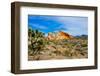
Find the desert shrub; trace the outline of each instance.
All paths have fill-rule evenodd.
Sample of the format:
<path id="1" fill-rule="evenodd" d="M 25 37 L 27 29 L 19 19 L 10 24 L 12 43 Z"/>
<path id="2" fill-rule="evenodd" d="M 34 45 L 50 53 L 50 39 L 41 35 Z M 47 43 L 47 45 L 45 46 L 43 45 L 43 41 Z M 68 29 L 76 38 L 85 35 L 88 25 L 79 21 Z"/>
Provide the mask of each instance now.
<path id="1" fill-rule="evenodd" d="M 87 44 L 83 44 L 80 46 L 84 47 L 87 47 Z"/>
<path id="2" fill-rule="evenodd" d="M 68 57 L 72 56 L 71 55 L 71 51 L 70 50 L 66 50 L 65 52 L 65 56 Z"/>
<path id="3" fill-rule="evenodd" d="M 29 41 L 31 41 L 31 45 L 28 46 L 29 50 L 32 50 L 30 52 L 34 54 L 32 55 L 39 53 L 45 45 L 44 33 L 41 32 L 37 30 L 32 30 L 30 27 L 28 30 L 28 36 L 29 36 L 31 40 Z"/>

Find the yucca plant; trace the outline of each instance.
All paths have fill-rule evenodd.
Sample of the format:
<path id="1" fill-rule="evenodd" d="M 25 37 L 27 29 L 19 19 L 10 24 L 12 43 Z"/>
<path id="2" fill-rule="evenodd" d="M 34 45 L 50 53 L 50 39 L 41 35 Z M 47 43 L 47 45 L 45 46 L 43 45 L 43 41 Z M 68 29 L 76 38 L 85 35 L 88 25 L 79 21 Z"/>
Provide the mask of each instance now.
<path id="1" fill-rule="evenodd" d="M 34 54 L 33 55 L 37 54 L 41 51 L 45 44 L 44 35 L 45 34 L 37 30 L 32 30 L 30 27 L 28 30 L 28 36 L 30 37 L 31 41 L 31 45 L 28 46 L 28 48 L 32 51 L 30 52 Z"/>

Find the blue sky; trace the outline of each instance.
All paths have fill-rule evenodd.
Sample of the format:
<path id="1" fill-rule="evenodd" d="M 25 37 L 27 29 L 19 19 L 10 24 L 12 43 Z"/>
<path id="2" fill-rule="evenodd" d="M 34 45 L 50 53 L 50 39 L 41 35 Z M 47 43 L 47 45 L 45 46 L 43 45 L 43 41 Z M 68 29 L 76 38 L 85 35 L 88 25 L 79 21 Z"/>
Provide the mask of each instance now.
<path id="1" fill-rule="evenodd" d="M 54 32 L 63 31 L 68 33 L 74 36 L 79 35 L 85 34 L 88 35 L 88 18 L 86 17 L 82 17 L 68 16 L 53 16 L 39 15 L 28 15 L 28 27 L 31 27 L 33 29 L 38 29 L 40 31 L 45 33 L 46 34 L 50 32 Z"/>

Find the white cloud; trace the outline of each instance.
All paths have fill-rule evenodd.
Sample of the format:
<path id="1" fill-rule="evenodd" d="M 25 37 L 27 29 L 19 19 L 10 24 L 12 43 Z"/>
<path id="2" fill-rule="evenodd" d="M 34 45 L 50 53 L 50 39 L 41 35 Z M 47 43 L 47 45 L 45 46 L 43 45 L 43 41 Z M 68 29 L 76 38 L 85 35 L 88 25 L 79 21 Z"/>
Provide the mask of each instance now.
<path id="1" fill-rule="evenodd" d="M 40 29 L 47 29 L 48 27 L 37 24 L 31 23 L 28 24 L 31 25 L 33 27 Z"/>
<path id="2" fill-rule="evenodd" d="M 63 30 L 63 31 L 71 33 L 73 35 L 78 35 L 85 34 L 89 34 L 87 33 L 88 31 L 88 18 L 86 17 L 59 17 L 55 20 L 62 23 L 62 25 L 57 28 L 65 28 L 61 30 Z"/>

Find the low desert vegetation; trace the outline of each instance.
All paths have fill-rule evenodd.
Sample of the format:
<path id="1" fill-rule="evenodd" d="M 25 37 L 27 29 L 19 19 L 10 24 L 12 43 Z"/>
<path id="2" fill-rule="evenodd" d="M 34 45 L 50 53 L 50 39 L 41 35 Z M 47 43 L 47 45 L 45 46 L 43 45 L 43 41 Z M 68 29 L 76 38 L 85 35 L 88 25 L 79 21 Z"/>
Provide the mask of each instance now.
<path id="1" fill-rule="evenodd" d="M 88 58 L 88 41 L 87 37 L 88 37 L 87 35 L 75 36 L 68 38 L 56 39 L 58 40 L 54 39 L 48 39 L 48 36 L 45 36 L 45 33 L 41 32 L 38 30 L 34 30 L 30 28 L 28 30 L 28 60 L 43 60 L 58 59 L 77 59 L 84 58 Z M 52 35 L 54 35 L 53 32 Z"/>

